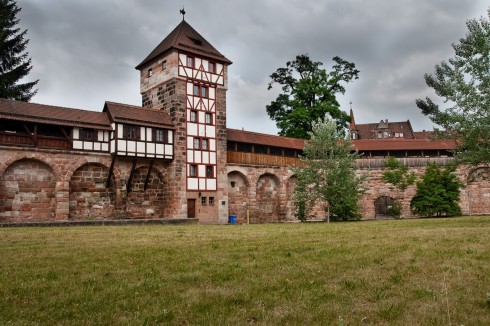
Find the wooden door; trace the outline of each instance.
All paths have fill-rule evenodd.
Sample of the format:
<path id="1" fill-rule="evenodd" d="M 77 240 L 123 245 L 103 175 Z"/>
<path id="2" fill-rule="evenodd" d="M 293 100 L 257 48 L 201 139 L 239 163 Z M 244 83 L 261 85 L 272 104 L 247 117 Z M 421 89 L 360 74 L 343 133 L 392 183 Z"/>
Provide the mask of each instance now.
<path id="1" fill-rule="evenodd" d="M 196 216 L 196 199 L 188 199 L 187 202 L 187 214 L 188 218 L 195 218 Z"/>

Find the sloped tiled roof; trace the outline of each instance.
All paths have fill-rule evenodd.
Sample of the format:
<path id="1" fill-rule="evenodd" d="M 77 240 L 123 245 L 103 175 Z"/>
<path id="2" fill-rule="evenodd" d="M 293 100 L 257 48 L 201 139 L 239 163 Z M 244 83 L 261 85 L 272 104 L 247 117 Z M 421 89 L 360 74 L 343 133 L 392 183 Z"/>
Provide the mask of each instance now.
<path id="1" fill-rule="evenodd" d="M 413 132 L 410 121 L 409 120 L 402 122 L 388 122 L 382 121 L 379 123 L 356 124 L 349 129 L 356 130 L 359 137 L 359 139 L 373 139 L 377 138 L 376 131 L 381 130 L 385 130 L 382 128 L 388 128 L 391 132 L 402 133 L 404 134 L 404 139 L 411 139 L 415 138 Z"/>
<path id="2" fill-rule="evenodd" d="M 166 111 L 160 110 L 142 108 L 137 106 L 110 102 L 105 101 L 104 112 L 108 112 L 111 122 L 127 123 L 151 127 L 162 127 L 163 124 L 167 128 L 173 129 L 175 127 Z"/>
<path id="3" fill-rule="evenodd" d="M 54 125 L 87 128 L 92 128 L 102 130 L 111 130 L 110 121 L 105 113 L 47 105 L 4 99 L 0 99 L 0 118 L 10 120 L 49 124 Z"/>
<path id="4" fill-rule="evenodd" d="M 377 150 L 446 150 L 451 150 L 456 148 L 456 141 L 452 140 L 439 140 L 417 139 L 360 139 L 358 140 L 352 140 L 352 143 L 356 149 L 360 151 Z"/>
<path id="5" fill-rule="evenodd" d="M 286 148 L 292 149 L 303 150 L 304 148 L 304 140 L 286 137 L 265 134 L 247 131 L 232 129 L 227 129 L 227 140 L 230 141 L 245 143 L 256 144 Z"/>
<path id="6" fill-rule="evenodd" d="M 139 65 L 135 66 L 138 70 L 148 63 L 157 58 L 168 51 L 173 48 L 216 60 L 225 63 L 229 64 L 233 63 L 229 60 L 217 50 L 193 28 L 184 20 L 147 56 Z"/>

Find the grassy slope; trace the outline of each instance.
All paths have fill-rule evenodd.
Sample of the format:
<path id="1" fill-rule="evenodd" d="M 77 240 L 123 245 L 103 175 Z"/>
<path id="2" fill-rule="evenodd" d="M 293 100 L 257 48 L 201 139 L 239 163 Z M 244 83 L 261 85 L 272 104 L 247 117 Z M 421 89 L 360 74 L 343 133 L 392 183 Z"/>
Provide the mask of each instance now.
<path id="1" fill-rule="evenodd" d="M 490 324 L 490 307 L 485 294 L 490 291 L 490 217 L 467 217 L 450 219 L 403 220 L 329 224 L 285 224 L 238 226 L 155 226 L 44 228 L 0 228 L 0 324 L 75 324 L 79 325 L 148 324 L 218 325 L 223 324 L 317 324 L 356 325 L 360 324 L 461 325 Z"/>

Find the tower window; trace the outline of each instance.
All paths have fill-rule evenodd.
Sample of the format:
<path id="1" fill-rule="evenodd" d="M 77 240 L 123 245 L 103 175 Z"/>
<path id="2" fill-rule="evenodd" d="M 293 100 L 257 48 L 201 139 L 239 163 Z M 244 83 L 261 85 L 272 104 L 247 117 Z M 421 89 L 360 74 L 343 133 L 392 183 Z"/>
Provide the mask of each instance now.
<path id="1" fill-rule="evenodd" d="M 209 149 L 208 144 L 208 139 L 204 138 L 202 139 L 201 140 L 201 149 L 203 150 L 207 150 Z"/>
<path id="2" fill-rule="evenodd" d="M 162 63 L 162 70 L 165 70 L 167 67 L 167 63 L 165 59 Z"/>
<path id="3" fill-rule="evenodd" d="M 197 111 L 191 110 L 190 113 L 189 120 L 192 122 L 196 122 L 198 121 L 197 116 Z"/>
<path id="4" fill-rule="evenodd" d="M 213 123 L 212 119 L 212 115 L 211 113 L 207 113 L 206 111 L 205 116 L 205 123 L 209 125 L 212 125 Z"/>
<path id="5" fill-rule="evenodd" d="M 209 66 L 208 68 L 209 72 L 214 73 L 216 73 L 216 64 L 213 62 L 209 62 Z"/>
<path id="6" fill-rule="evenodd" d="M 213 166 L 208 165 L 207 167 L 206 165 L 206 177 L 209 178 L 213 178 L 214 176 L 214 170 Z"/>
<path id="7" fill-rule="evenodd" d="M 152 68 L 149 68 L 147 72 L 147 76 L 150 77 L 152 76 Z"/>
<path id="8" fill-rule="evenodd" d="M 199 150 L 200 148 L 200 139 L 198 138 L 194 138 L 193 141 L 193 149 Z"/>
<path id="9" fill-rule="evenodd" d="M 189 56 L 187 58 L 187 67 L 194 68 L 194 58 Z"/>
<path id="10" fill-rule="evenodd" d="M 189 166 L 189 176 L 192 177 L 197 177 L 197 165 L 192 164 L 192 165 Z"/>

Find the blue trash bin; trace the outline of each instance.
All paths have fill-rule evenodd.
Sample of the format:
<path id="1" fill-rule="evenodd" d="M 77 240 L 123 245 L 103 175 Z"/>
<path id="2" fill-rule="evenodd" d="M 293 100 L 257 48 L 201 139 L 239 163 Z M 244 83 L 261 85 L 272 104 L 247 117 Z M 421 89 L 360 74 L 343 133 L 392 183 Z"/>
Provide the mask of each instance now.
<path id="1" fill-rule="evenodd" d="M 236 215 L 230 215 L 230 224 L 236 224 L 236 217 L 237 219 Z"/>

